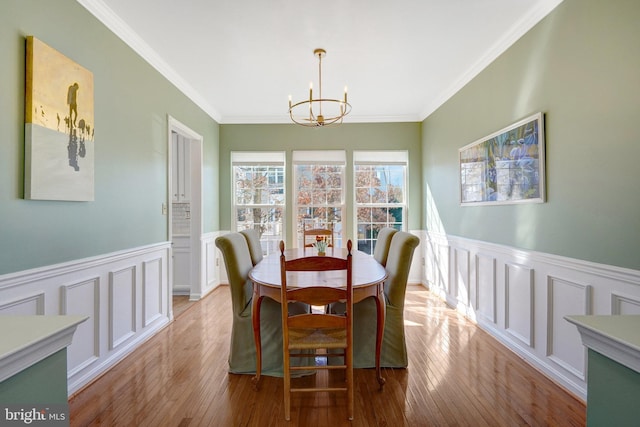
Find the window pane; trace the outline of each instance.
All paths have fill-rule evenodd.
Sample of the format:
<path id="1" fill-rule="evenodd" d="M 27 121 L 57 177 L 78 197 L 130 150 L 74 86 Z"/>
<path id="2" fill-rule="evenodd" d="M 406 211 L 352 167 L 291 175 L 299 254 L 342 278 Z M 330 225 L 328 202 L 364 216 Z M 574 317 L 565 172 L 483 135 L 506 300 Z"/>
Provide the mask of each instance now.
<path id="1" fill-rule="evenodd" d="M 311 203 L 311 198 L 312 192 L 307 190 L 302 190 L 301 188 L 298 193 L 297 200 L 297 204 L 303 206 L 312 204 Z"/>
<path id="2" fill-rule="evenodd" d="M 389 193 L 390 197 L 389 202 L 394 203 L 404 203 L 404 190 L 405 172 L 403 167 L 399 166 L 395 166 L 390 169 L 389 179 L 390 181 L 390 189 Z"/>
<path id="3" fill-rule="evenodd" d="M 284 238 L 283 229 L 285 195 L 284 186 L 284 165 L 261 165 L 257 163 L 252 165 L 243 164 L 233 166 L 234 182 L 234 192 L 235 196 L 234 203 L 236 214 L 234 219 L 236 231 L 252 228 L 259 231 L 262 248 L 265 255 L 277 250 L 277 243 Z"/>
<path id="4" fill-rule="evenodd" d="M 327 172 L 326 177 L 326 186 L 329 188 L 338 189 L 342 189 L 342 170 L 337 170 L 333 166 L 330 171 Z"/>
<path id="5" fill-rule="evenodd" d="M 405 197 L 404 195 L 405 189 L 406 165 L 400 164 L 391 164 L 387 165 L 379 163 L 375 164 L 354 164 L 356 217 L 358 234 L 358 248 L 369 253 L 373 252 L 379 230 L 384 227 L 392 227 L 402 230 L 404 226 Z M 376 161 L 384 158 L 384 153 L 368 152 L 358 152 L 354 157 Z"/>
<path id="6" fill-rule="evenodd" d="M 277 188 L 272 188 L 268 191 L 270 191 L 269 198 L 270 204 L 284 204 L 285 202 L 284 192 L 284 188 L 280 187 L 275 187 Z"/>
<path id="7" fill-rule="evenodd" d="M 355 172 L 355 177 L 356 187 L 370 187 L 370 174 L 371 176 L 370 168 L 365 166 L 360 166 L 362 167 L 357 168 Z"/>
<path id="8" fill-rule="evenodd" d="M 297 216 L 298 244 L 303 245 L 302 232 L 304 228 L 317 227 L 328 228 L 333 226 L 335 246 L 341 245 L 342 220 L 344 197 L 343 179 L 344 173 L 344 165 L 334 164 L 320 164 L 294 164 L 294 170 L 296 186 L 294 189 L 297 208 Z M 321 156 L 322 152 L 318 151 L 316 155 Z"/>
<path id="9" fill-rule="evenodd" d="M 356 199 L 356 203 L 371 203 L 370 190 L 369 188 L 356 188 L 355 191 Z"/>
<path id="10" fill-rule="evenodd" d="M 322 191 L 326 188 L 327 184 L 327 176 L 324 172 L 320 171 L 317 171 L 316 174 L 311 177 L 311 187 L 315 191 Z"/>
<path id="11" fill-rule="evenodd" d="M 404 219 L 403 218 L 404 207 L 398 207 L 396 208 L 389 208 L 388 223 L 389 225 L 400 224 L 402 224 Z"/>
<path id="12" fill-rule="evenodd" d="M 318 205 L 325 205 L 327 201 L 326 195 L 326 191 L 323 189 L 314 189 L 313 193 L 312 194 L 312 204 L 317 206 Z"/>
<path id="13" fill-rule="evenodd" d="M 337 205 L 341 204 L 342 194 L 342 189 L 335 189 L 333 190 L 328 190 L 327 193 L 327 204 L 332 205 Z"/>
<path id="14" fill-rule="evenodd" d="M 375 186 L 377 187 L 372 188 L 371 193 L 372 198 L 371 202 L 374 203 L 386 203 L 388 200 L 386 189 L 386 188 L 380 185 Z"/>

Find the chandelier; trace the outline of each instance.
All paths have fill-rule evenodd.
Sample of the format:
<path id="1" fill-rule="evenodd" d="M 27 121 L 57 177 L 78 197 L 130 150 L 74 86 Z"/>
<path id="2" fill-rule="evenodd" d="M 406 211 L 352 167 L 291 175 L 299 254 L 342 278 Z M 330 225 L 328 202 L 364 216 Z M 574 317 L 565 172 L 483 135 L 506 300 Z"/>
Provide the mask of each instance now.
<path id="1" fill-rule="evenodd" d="M 289 97 L 289 113 L 292 121 L 300 125 L 308 127 L 319 127 L 342 123 L 343 119 L 351 110 L 351 106 L 347 101 L 347 88 L 345 85 L 344 96 L 342 100 L 322 97 L 322 58 L 327 54 L 324 49 L 319 48 L 314 50 L 314 56 L 318 56 L 319 64 L 318 70 L 319 78 L 319 96 L 315 100 L 313 97 L 313 83 L 310 84 L 309 93 L 309 99 L 292 104 L 291 94 Z"/>

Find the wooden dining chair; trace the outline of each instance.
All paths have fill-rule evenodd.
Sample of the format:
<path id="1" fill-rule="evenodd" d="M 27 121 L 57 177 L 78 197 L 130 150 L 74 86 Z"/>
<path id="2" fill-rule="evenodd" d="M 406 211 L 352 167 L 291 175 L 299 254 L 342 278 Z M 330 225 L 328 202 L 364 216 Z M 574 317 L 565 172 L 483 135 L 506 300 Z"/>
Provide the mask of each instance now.
<path id="1" fill-rule="evenodd" d="M 347 398 L 347 412 L 349 420 L 353 420 L 354 397 L 353 392 L 352 317 L 353 301 L 351 240 L 347 244 L 348 254 L 346 258 L 323 256 L 313 256 L 287 260 L 284 253 L 284 242 L 280 241 L 281 294 L 282 307 L 286 307 L 289 302 L 297 301 L 314 306 L 325 306 L 333 302 L 340 301 L 346 303 L 346 313 L 337 315 L 323 312 L 315 312 L 293 315 L 282 309 L 284 388 L 285 419 L 290 421 L 291 394 L 295 392 L 328 392 L 345 391 Z M 345 369 L 346 382 L 344 387 L 319 386 L 315 387 L 291 387 L 291 371 L 310 369 Z M 345 288 L 328 287 L 314 282 L 305 283 L 296 288 L 287 286 L 287 271 L 315 272 L 345 270 Z M 343 365 L 326 364 L 315 365 L 316 357 L 342 357 Z M 309 362 L 300 366 L 292 366 L 291 358 L 303 358 Z"/>
<path id="2" fill-rule="evenodd" d="M 329 224 L 328 228 L 320 228 L 316 227 L 307 229 L 306 227 L 303 232 L 303 237 L 304 247 L 312 247 L 315 242 L 319 239 L 327 241 L 327 247 L 334 247 L 334 235 L 333 224 Z"/>

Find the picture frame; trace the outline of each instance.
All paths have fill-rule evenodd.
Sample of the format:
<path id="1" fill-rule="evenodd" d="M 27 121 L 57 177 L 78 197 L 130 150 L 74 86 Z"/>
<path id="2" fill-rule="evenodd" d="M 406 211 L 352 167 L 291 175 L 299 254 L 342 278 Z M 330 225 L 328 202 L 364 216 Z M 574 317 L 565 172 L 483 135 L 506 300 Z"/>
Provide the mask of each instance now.
<path id="1" fill-rule="evenodd" d="M 460 205 L 465 206 L 491 205 L 545 202 L 545 155 L 544 116 L 542 112 L 538 112 L 500 130 L 467 145 L 459 149 Z"/>

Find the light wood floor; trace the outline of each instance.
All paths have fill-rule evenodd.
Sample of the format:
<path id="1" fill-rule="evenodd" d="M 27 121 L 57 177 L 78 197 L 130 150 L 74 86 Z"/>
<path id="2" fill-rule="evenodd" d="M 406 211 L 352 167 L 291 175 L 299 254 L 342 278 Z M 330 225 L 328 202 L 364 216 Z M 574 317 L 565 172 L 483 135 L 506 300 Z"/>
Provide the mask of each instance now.
<path id="1" fill-rule="evenodd" d="M 231 322 L 231 305 L 228 287 L 222 286 L 178 316 L 175 321 L 93 383 L 70 399 L 71 426 L 105 425 L 110 426 L 399 426 L 585 426 L 585 404 L 557 386 L 491 337 L 421 287 L 412 285 L 407 290 L 405 320 L 410 362 L 408 369 L 384 369 L 387 382 L 382 391 L 378 388 L 373 369 L 355 369 L 355 420 L 350 423 L 346 420 L 345 404 L 342 394 L 294 395 L 292 399 L 292 419 L 289 424 L 283 419 L 282 378 L 263 377 L 261 388 L 255 392 L 248 375 L 233 375 L 226 372 Z M 343 373 L 323 372 L 300 381 L 342 381 Z"/>
<path id="2" fill-rule="evenodd" d="M 174 294 L 173 298 L 173 309 L 174 319 L 178 317 L 189 308 L 191 307 L 196 303 L 189 300 L 190 297 L 187 295 L 181 295 L 175 296 Z"/>

